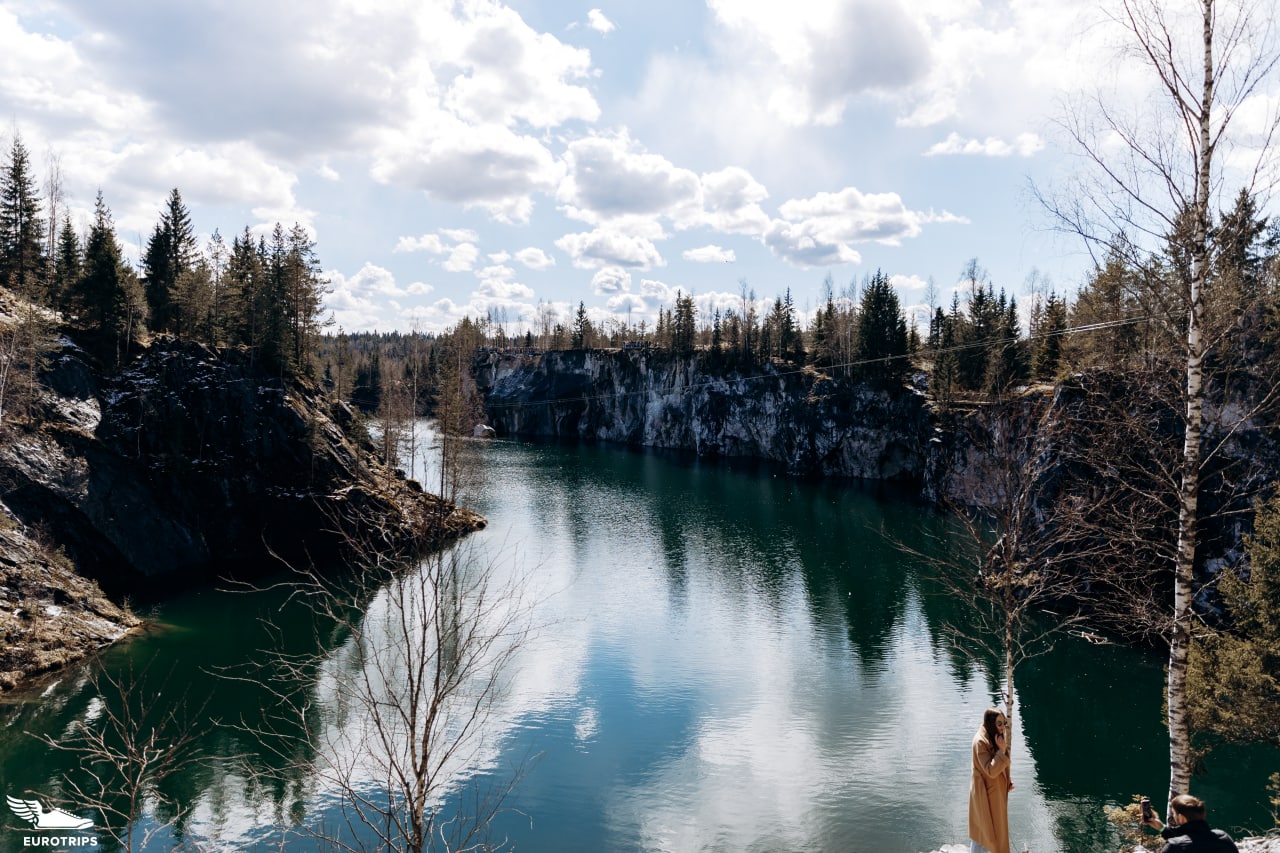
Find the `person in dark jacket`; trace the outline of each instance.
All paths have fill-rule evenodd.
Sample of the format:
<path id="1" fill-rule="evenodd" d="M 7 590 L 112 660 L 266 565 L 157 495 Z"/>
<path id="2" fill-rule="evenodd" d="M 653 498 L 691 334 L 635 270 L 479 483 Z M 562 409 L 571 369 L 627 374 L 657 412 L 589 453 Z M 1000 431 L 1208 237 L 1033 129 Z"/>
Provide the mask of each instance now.
<path id="1" fill-rule="evenodd" d="M 1165 826 L 1154 814 L 1145 824 L 1160 831 L 1166 842 L 1160 853 L 1240 853 L 1231 837 L 1224 831 L 1210 828 L 1206 820 L 1206 808 L 1202 800 L 1188 794 L 1182 794 L 1173 798 L 1170 804 L 1171 813 L 1169 825 Z"/>

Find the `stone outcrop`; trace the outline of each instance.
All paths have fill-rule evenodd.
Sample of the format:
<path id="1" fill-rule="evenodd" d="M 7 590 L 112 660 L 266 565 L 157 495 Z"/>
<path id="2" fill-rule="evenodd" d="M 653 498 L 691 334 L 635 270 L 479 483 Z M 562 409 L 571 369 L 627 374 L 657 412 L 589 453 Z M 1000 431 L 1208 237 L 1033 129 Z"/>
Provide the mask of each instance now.
<path id="1" fill-rule="evenodd" d="M 379 548 L 412 549 L 483 526 L 483 519 L 440 501 L 379 461 L 355 413 L 340 404 L 332 407 L 316 385 L 303 381 L 284 381 L 255 369 L 246 351 L 214 351 L 195 343 L 160 337 L 118 372 L 105 373 L 77 346 L 65 341 L 45 376 L 39 415 L 23 424 L 7 424 L 0 446 L 0 605 L 8 614 L 0 626 L 0 645 L 15 653 L 0 662 L 0 688 L 11 673 L 47 669 L 122 635 L 135 621 L 98 592 L 149 594 L 216 576 L 242 576 L 287 562 L 300 566 L 338 557 L 354 542 L 377 542 Z M 37 635 L 48 635 L 51 650 L 58 642 L 50 620 L 74 615 L 83 624 L 62 633 L 65 648 L 42 658 Z"/>
<path id="2" fill-rule="evenodd" d="M 913 482 L 922 478 L 933 424 L 923 395 L 910 391 L 835 380 L 813 370 L 770 364 L 746 373 L 714 365 L 705 355 L 679 356 L 643 350 L 585 351 L 552 351 L 535 358 L 485 355 L 477 370 L 477 384 L 486 397 L 486 412 L 499 435 L 543 436 L 605 441 L 638 446 L 690 450 L 703 457 L 752 457 L 782 464 L 792 474 L 850 477 Z"/>

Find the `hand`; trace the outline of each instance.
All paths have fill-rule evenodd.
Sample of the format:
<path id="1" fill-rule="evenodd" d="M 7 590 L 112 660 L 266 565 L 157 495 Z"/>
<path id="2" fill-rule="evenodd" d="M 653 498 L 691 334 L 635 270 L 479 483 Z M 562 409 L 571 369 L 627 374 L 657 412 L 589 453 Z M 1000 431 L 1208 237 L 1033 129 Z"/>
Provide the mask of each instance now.
<path id="1" fill-rule="evenodd" d="M 1003 751 L 1007 751 L 1006 744 L 1006 738 L 1004 733 L 998 733 L 996 736 L 996 745 L 998 750 Z"/>
<path id="2" fill-rule="evenodd" d="M 1008 785 L 1008 791 L 1012 792 L 1015 787 L 1015 785 L 1011 780 Z"/>

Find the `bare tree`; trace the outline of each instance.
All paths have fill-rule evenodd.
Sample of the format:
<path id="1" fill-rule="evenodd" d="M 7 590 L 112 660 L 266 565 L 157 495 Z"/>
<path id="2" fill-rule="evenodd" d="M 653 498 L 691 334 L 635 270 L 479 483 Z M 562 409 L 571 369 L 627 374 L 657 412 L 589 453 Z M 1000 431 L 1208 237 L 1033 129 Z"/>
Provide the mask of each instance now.
<path id="1" fill-rule="evenodd" d="M 1249 155 L 1235 135 L 1235 118 L 1275 75 L 1279 55 L 1267 4 L 1208 0 L 1171 4 L 1157 0 L 1121 0 L 1112 21 L 1126 34 L 1129 51 L 1149 73 L 1158 95 L 1154 112 L 1149 101 L 1131 111 L 1104 95 L 1072 111 L 1062 125 L 1090 167 L 1065 202 L 1043 199 L 1061 226 L 1083 238 L 1090 250 L 1128 251 L 1133 269 L 1146 269 L 1154 246 L 1179 233 L 1187 255 L 1188 275 L 1166 291 L 1167 312 L 1161 319 L 1180 334 L 1182 448 L 1177 467 L 1177 538 L 1172 557 L 1173 602 L 1166 634 L 1170 646 L 1167 691 L 1167 718 L 1170 736 L 1170 798 L 1189 789 L 1192 755 L 1186 708 L 1187 662 L 1193 624 L 1193 590 L 1201 480 L 1205 456 L 1202 432 L 1206 394 L 1204 368 L 1211 342 L 1205 335 L 1206 292 L 1212 282 L 1211 204 L 1222 196 L 1227 153 Z M 1236 175 L 1246 187 L 1267 190 L 1274 175 L 1275 159 L 1272 145 L 1280 118 L 1274 112 L 1251 143 L 1254 164 Z"/>
<path id="2" fill-rule="evenodd" d="M 95 668 L 89 678 L 95 693 L 89 713 L 59 739 L 46 734 L 40 738 L 52 748 L 78 756 L 81 770 L 64 774 L 64 786 L 79 806 L 97 810 L 102 819 L 98 827 L 126 851 L 145 849 L 155 835 L 177 823 L 188 808 L 165 795 L 164 781 L 204 760 L 197 747 L 198 733 L 191 720 L 200 716 L 199 709 L 189 716 L 187 703 L 158 703 L 153 700 L 161 685 L 148 681 L 145 672 L 138 676 L 130 669 L 114 676 L 104 668 Z M 146 813 L 152 818 L 143 829 L 139 824 Z"/>
<path id="3" fill-rule="evenodd" d="M 965 624 L 949 627 L 958 643 L 1001 663 L 1004 677 L 1003 698 L 1011 725 L 1014 717 L 1016 672 L 1024 662 L 1048 651 L 1059 634 L 1075 629 L 1082 617 L 1076 606 L 1077 580 L 1074 567 L 1097 547 L 1083 518 L 1083 497 L 1058 495 L 1061 469 L 1071 463 L 1063 452 L 1059 397 L 1032 393 L 995 399 L 967 412 L 956 412 L 949 466 L 939 499 L 959 525 L 940 546 L 922 551 L 900 543 L 900 547 L 935 567 L 946 594 L 964 603 Z"/>
<path id="4" fill-rule="evenodd" d="M 446 490 L 425 522 L 428 540 L 438 549 L 425 557 L 388 547 L 386 542 L 347 535 L 346 544 L 354 559 L 354 572 L 340 576 L 303 569 L 289 585 L 291 597 L 311 610 L 316 626 L 315 647 L 300 654 L 287 653 L 284 637 L 266 673 L 254 672 L 233 676 L 271 685 L 276 705 L 264 724 L 249 727 L 273 755 L 281 780 L 311 779 L 316 789 L 337 799 L 341 833 L 330 824 L 303 830 L 323 836 L 337 850 L 500 850 L 505 841 L 489 836 L 492 823 L 525 767 L 514 766 L 505 781 L 489 782 L 474 770 L 495 754 L 491 725 L 509 667 L 528 636 L 530 621 L 521 578 L 482 556 L 467 543 L 450 542 L 460 531 L 482 526 L 482 520 L 446 499 L 456 494 Z M 442 444 L 441 485 L 454 484 L 453 443 Z"/>

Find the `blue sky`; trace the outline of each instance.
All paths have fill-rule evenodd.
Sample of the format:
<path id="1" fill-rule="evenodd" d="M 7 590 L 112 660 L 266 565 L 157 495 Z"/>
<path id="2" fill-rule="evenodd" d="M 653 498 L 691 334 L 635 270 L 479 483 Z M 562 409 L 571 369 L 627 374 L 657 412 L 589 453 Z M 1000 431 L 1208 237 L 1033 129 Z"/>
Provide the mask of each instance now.
<path id="1" fill-rule="evenodd" d="M 99 186 L 113 210 L 121 239 L 135 258 L 172 186 L 180 189 L 201 235 L 300 222 L 311 229 L 331 286 L 326 307 L 345 330 L 440 330 L 464 316 L 493 312 L 515 328 L 549 309 L 565 320 L 581 299 L 599 321 L 649 318 L 679 290 L 694 293 L 702 310 L 737 303 L 741 280 L 769 301 L 789 286 L 800 308 L 816 306 L 829 273 L 838 291 L 880 268 L 892 276 L 906 305 L 921 305 L 931 276 L 944 303 L 967 260 L 976 256 L 998 286 L 1020 295 L 1033 268 L 1062 290 L 1073 290 L 1089 265 L 1078 244 L 1055 233 L 1028 188 L 1059 186 L 1081 163 L 1054 127 L 1073 98 L 1093 90 L 1141 104 L 1147 84 L 1115 48 L 1120 32 L 1093 3 L 947 0 L 509 0 L 313 0 L 306 2 L 102 0 L 0 0 L 0 107 L 45 172 L 49 155 L 58 156 L 68 204 L 83 227 Z"/>

